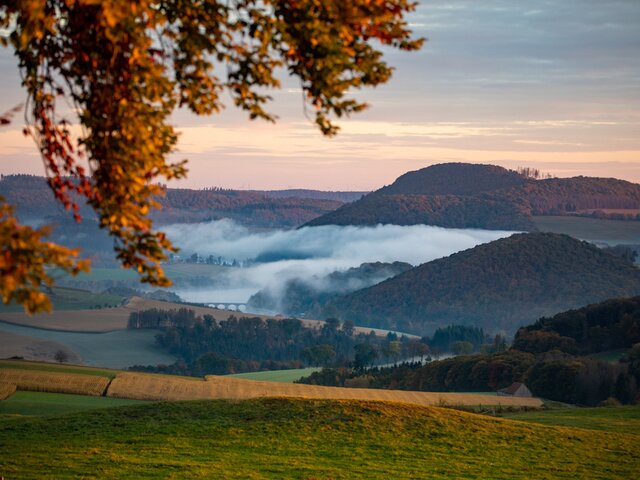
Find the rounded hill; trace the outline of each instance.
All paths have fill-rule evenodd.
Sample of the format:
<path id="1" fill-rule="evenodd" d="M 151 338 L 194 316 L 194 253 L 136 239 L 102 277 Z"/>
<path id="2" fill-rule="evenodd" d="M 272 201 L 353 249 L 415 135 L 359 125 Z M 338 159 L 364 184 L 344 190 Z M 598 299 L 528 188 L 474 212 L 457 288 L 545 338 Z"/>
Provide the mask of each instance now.
<path id="1" fill-rule="evenodd" d="M 513 333 L 517 328 L 541 317 L 609 298 L 636 295 L 640 294 L 640 269 L 622 258 L 616 257 L 590 244 L 564 235 L 545 233 L 517 234 L 424 264 L 374 286 L 338 298 L 327 305 L 322 313 L 355 321 L 359 325 L 405 331 L 421 334 L 431 333 L 436 327 L 451 324 L 466 324 L 482 327 L 488 332 L 503 331 Z"/>
<path id="2" fill-rule="evenodd" d="M 359 225 L 390 224 L 403 225 L 424 224 L 452 228 L 477 228 L 501 230 L 537 231 L 532 216 L 594 216 L 601 218 L 640 220 L 640 185 L 612 178 L 594 178 L 586 177 L 533 179 L 523 174 L 494 165 L 448 163 L 435 165 L 402 175 L 393 183 L 367 195 L 357 201 L 342 206 L 308 222 L 306 226 L 331 225 Z"/>
<path id="3" fill-rule="evenodd" d="M 494 165 L 459 163 L 447 163 L 430 166 L 416 171 L 408 172 L 399 177 L 394 183 L 377 190 L 374 194 L 393 195 L 474 195 L 484 192 L 521 185 L 527 182 L 527 178 L 516 172 Z"/>

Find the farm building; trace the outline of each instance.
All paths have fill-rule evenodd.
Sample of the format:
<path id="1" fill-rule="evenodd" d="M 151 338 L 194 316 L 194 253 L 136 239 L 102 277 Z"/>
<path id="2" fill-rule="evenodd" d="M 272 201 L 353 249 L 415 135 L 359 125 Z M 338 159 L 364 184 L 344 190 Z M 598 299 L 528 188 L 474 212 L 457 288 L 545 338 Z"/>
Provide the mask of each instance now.
<path id="1" fill-rule="evenodd" d="M 530 397 L 532 397 L 532 394 L 528 387 L 524 384 L 519 382 L 515 382 L 508 387 L 497 391 L 497 395 L 500 396 Z"/>

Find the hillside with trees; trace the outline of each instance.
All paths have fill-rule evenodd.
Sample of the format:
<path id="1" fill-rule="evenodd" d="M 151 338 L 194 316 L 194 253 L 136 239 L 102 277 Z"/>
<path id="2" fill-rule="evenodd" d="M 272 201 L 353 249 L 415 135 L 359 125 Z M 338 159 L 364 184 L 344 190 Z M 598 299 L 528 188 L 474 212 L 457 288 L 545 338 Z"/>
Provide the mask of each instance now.
<path id="1" fill-rule="evenodd" d="M 588 243 L 563 235 L 544 233 L 531 233 L 514 235 L 423 264 L 395 277 L 368 288 L 345 295 L 327 304 L 319 314 L 351 320 L 361 325 L 410 332 L 424 335 L 433 332 L 437 327 L 456 323 L 481 327 L 488 333 L 503 332 L 514 334 L 517 328 L 539 318 L 606 299 L 640 294 L 640 270 L 627 260 L 610 254 Z"/>
<path id="2" fill-rule="evenodd" d="M 402 175 L 393 183 L 323 216 L 308 222 L 308 226 L 329 225 L 355 225 L 392 224 L 405 225 L 426 224 L 452 228 L 477 228 L 536 231 L 531 216 L 564 215 L 595 216 L 601 218 L 640 220 L 640 185 L 618 179 L 581 177 L 567 178 L 543 178 L 526 168 L 518 172 L 492 165 L 448 163 L 435 165 Z"/>
<path id="3" fill-rule="evenodd" d="M 631 298 L 615 299 L 560 313 L 552 317 L 541 318 L 533 324 L 519 329 L 514 340 L 513 347 L 518 350 L 536 354 L 552 350 L 558 350 L 566 353 L 586 355 L 605 351 L 630 348 L 633 344 L 640 343 L 640 296 Z"/>
<path id="4" fill-rule="evenodd" d="M 302 383 L 342 386 L 347 385 L 365 387 L 427 391 L 494 391 L 508 386 L 514 382 L 524 382 L 535 395 L 553 400 L 592 406 L 602 403 L 640 403 L 640 297 L 608 300 L 579 309 L 563 312 L 552 317 L 540 319 L 533 324 L 520 329 L 510 349 L 499 348 L 472 355 L 463 355 L 427 363 L 405 363 L 391 367 L 367 369 L 326 369 L 301 380 Z M 603 361 L 591 355 L 611 349 L 623 349 L 627 352 L 617 361 Z M 454 326 L 437 331 L 447 336 L 473 333 Z M 426 339 L 433 350 L 435 334 L 433 339 Z"/>
<path id="5" fill-rule="evenodd" d="M 179 310 L 165 310 L 151 309 L 132 312 L 129 319 L 128 329 L 161 329 L 160 333 L 156 335 L 156 346 L 177 356 L 180 360 L 174 364 L 162 366 L 133 366 L 134 370 L 199 376 L 209 374 L 226 374 L 250 371 L 298 368 L 305 365 L 314 366 L 346 366 L 353 363 L 364 367 L 372 364 L 379 358 L 398 360 L 426 352 L 416 346 L 417 342 L 391 334 L 386 337 L 377 336 L 374 332 L 364 333 L 356 330 L 351 322 L 340 323 L 337 319 L 329 319 L 319 328 L 308 328 L 296 318 L 268 319 L 230 316 L 227 320 L 218 321 L 210 315 L 199 316 L 191 309 L 184 308 Z"/>
<path id="6" fill-rule="evenodd" d="M 342 198 L 358 198 L 363 194 L 355 192 L 352 196 L 349 192 L 293 191 L 245 191 L 214 188 L 198 190 L 166 188 L 164 197 L 158 199 L 163 209 L 152 211 L 150 216 L 160 225 L 208 221 L 229 218 L 243 225 L 253 227 L 293 227 L 329 212 L 344 204 Z M 66 228 L 73 225 L 63 207 L 56 202 L 43 177 L 28 175 L 3 175 L 0 181 L 0 195 L 9 202 L 16 205 L 16 213 L 25 220 L 46 220 L 50 223 L 64 224 Z M 90 208 L 85 205 L 80 210 L 84 221 L 98 225 Z"/>

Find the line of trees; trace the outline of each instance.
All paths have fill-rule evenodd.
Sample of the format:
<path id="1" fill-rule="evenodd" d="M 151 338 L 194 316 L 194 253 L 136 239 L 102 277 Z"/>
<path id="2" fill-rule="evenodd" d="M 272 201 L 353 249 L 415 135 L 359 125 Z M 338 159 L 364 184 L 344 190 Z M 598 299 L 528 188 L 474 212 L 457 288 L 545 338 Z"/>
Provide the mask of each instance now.
<path id="1" fill-rule="evenodd" d="M 177 310 L 166 310 L 151 309 L 130 313 L 129 328 L 161 329 L 160 333 L 156 335 L 156 342 L 159 347 L 179 357 L 177 364 L 166 366 L 135 366 L 136 370 L 199 375 L 208 373 L 215 374 L 235 373 L 246 371 L 297 368 L 304 366 L 350 366 L 359 371 L 381 362 L 398 362 L 403 359 L 428 355 L 428 347 L 419 340 L 400 337 L 392 333 L 384 337 L 369 333 L 357 332 L 351 322 L 340 323 L 337 319 L 327 319 L 320 328 L 309 328 L 296 318 L 276 319 L 262 319 L 258 317 L 241 317 L 231 316 L 226 320 L 218 321 L 212 315 L 197 316 L 193 310 L 185 308 Z"/>
<path id="2" fill-rule="evenodd" d="M 611 399 L 624 404 L 640 402 L 640 297 L 615 299 L 541 319 L 534 324 L 519 331 L 510 350 L 470 355 L 463 355 L 422 365 L 418 363 L 406 363 L 391 367 L 369 369 L 365 372 L 349 369 L 322 371 L 300 381 L 313 384 L 433 391 L 492 391 L 509 386 L 513 382 L 524 382 L 536 396 L 569 403 L 593 406 Z M 589 355 L 615 349 L 628 349 L 627 353 L 616 362 L 604 361 Z M 452 327 L 441 332 L 438 336 L 447 340 L 471 333 L 462 329 Z"/>

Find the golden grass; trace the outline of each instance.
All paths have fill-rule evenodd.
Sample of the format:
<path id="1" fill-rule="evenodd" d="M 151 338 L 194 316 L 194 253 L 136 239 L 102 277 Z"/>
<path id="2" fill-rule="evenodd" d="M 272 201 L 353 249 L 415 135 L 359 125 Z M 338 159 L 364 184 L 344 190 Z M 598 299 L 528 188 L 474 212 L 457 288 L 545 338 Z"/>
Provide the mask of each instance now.
<path id="1" fill-rule="evenodd" d="M 16 389 L 16 385 L 15 384 L 5 383 L 0 383 L 0 401 L 6 399 L 15 393 Z"/>
<path id="2" fill-rule="evenodd" d="M 109 383 L 109 378 L 102 376 L 29 370 L 22 369 L 0 368 L 0 384 L 12 384 L 16 386 L 18 390 L 35 391 L 57 393 L 66 393 L 95 396 L 99 396 L 103 395 Z"/>
<path id="3" fill-rule="evenodd" d="M 359 400 L 399 402 L 424 406 L 444 405 L 457 406 L 499 406 L 542 407 L 542 401 L 536 398 L 497 397 L 476 394 L 421 392 L 330 387 L 273 382 L 264 382 L 216 376 L 207 376 L 205 381 L 197 381 L 140 373 L 121 373 L 111 382 L 106 396 L 143 400 L 170 400 L 225 399 L 245 399 L 265 397 Z"/>

